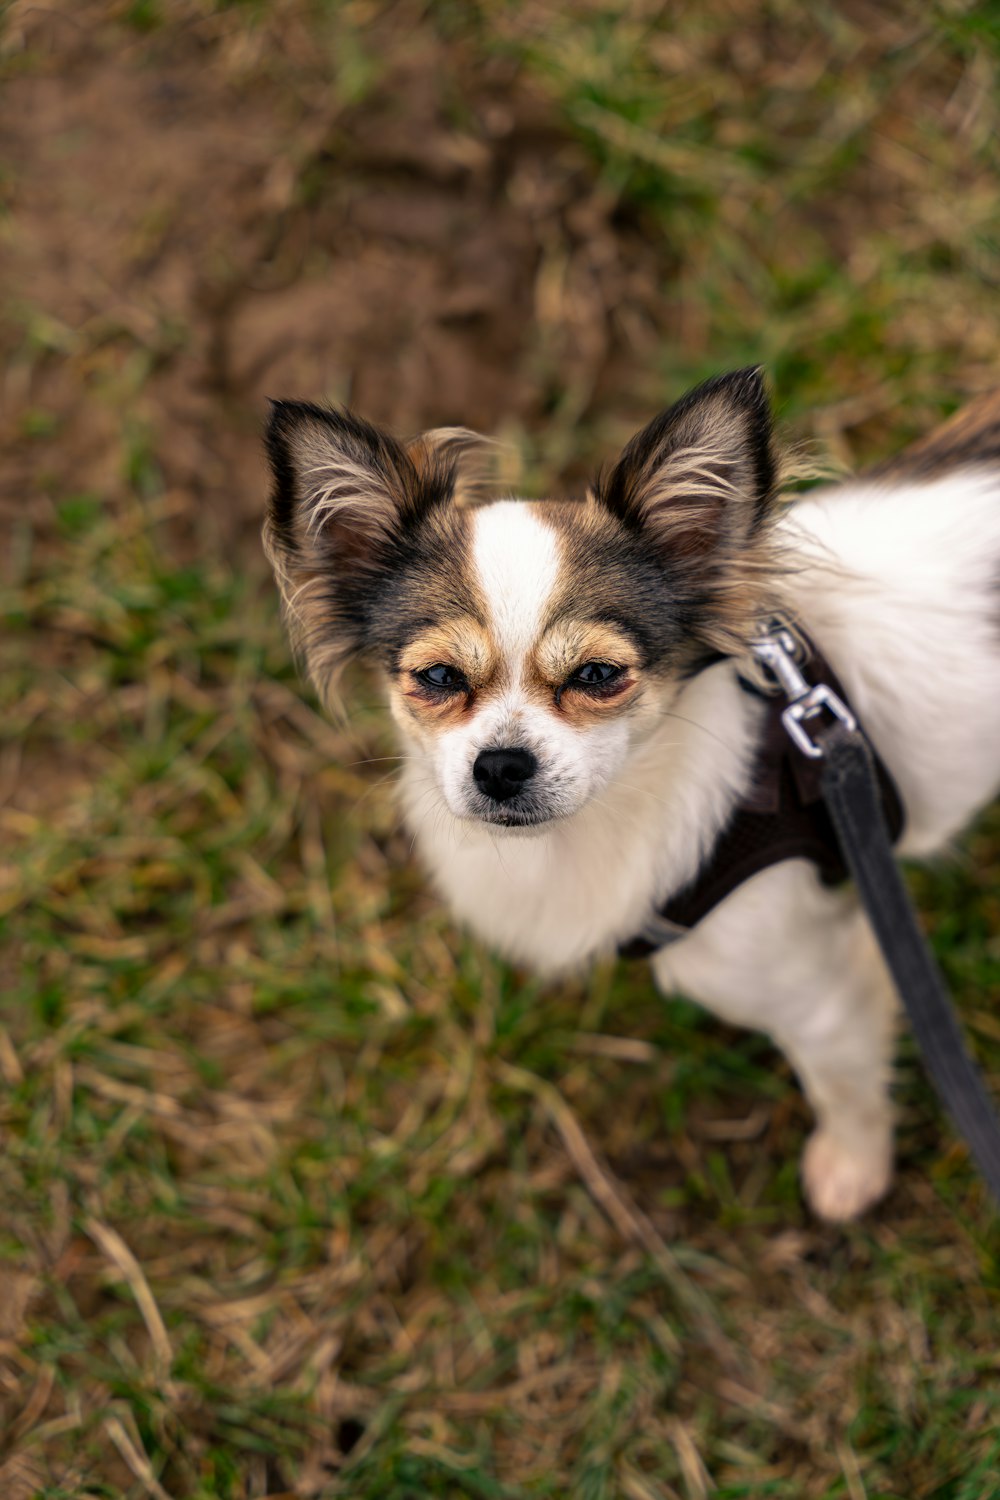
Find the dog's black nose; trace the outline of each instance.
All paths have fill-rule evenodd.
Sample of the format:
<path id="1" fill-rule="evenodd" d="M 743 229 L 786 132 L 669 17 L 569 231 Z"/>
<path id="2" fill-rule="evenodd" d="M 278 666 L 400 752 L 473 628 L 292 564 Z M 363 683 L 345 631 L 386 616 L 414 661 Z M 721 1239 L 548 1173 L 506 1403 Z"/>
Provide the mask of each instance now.
<path id="1" fill-rule="evenodd" d="M 537 760 L 529 750 L 518 748 L 505 748 L 480 751 L 473 766 L 473 777 L 480 790 L 493 801 L 504 802 L 514 797 L 531 778 L 537 769 Z"/>

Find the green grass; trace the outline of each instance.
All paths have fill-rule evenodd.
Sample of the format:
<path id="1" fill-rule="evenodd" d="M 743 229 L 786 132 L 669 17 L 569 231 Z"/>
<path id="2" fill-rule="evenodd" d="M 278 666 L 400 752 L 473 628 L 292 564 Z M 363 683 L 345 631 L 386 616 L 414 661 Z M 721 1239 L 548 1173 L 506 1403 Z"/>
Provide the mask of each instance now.
<path id="1" fill-rule="evenodd" d="M 395 256 L 397 240 L 324 240 L 348 198 L 405 189 L 418 168 L 367 143 L 394 121 L 437 161 L 418 196 L 461 195 L 486 158 L 504 186 L 490 201 L 498 233 L 515 218 L 534 227 L 534 280 L 515 352 L 488 363 L 489 312 L 442 313 L 454 356 L 489 380 L 523 488 L 571 484 L 683 385 L 723 367 L 763 360 L 791 431 L 854 463 L 883 454 L 997 378 L 997 34 L 991 7 L 904 5 L 854 12 L 714 3 L 680 8 L 431 5 L 404 15 L 354 4 L 87 6 L 91 64 L 186 89 L 220 145 L 214 215 L 231 215 L 233 237 L 204 260 L 179 188 L 134 206 L 143 231 L 89 319 L 31 280 L 49 242 L 25 162 L 2 163 L 20 279 L 0 304 L 16 503 L 1 513 L 0 583 L 0 1494 L 10 1496 L 256 1500 L 260 1497 L 654 1500 L 777 1496 L 792 1500 L 992 1500 L 1000 1491 L 1000 1239 L 993 1214 L 904 1040 L 898 1072 L 901 1174 L 885 1206 L 843 1232 L 816 1224 L 800 1204 L 796 1164 L 809 1118 L 787 1067 L 760 1037 L 727 1031 L 681 999 L 664 1003 L 639 965 L 544 989 L 456 932 L 414 868 L 392 799 L 393 742 L 372 681 L 357 675 L 347 724 L 326 724 L 293 674 L 254 532 L 261 480 L 252 454 L 262 396 L 273 379 L 314 379 L 345 391 L 376 353 L 330 326 L 333 365 L 283 368 L 277 343 L 253 375 L 239 375 L 240 309 L 338 275 L 342 255 Z M 951 862 L 914 877 L 916 893 L 979 1059 L 1000 1087 L 1000 814 L 990 812 Z M 250 217 L 222 159 L 234 149 L 218 101 L 277 132 L 266 204 Z M 7 18 L 3 70 L 9 85 L 67 76 L 82 30 L 21 31 Z M 488 259 L 449 270 L 452 241 L 429 252 L 463 285 L 502 274 Z M 393 396 L 412 425 L 443 416 L 417 385 Z M 81 298 L 94 295 L 84 256 L 57 264 Z M 420 342 L 426 283 L 399 284 Z"/>

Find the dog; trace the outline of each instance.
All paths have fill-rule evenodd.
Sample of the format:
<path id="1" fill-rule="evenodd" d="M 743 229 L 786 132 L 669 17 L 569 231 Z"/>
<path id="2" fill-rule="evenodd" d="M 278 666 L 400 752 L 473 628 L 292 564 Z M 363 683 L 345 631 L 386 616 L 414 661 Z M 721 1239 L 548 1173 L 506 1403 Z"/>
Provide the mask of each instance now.
<path id="1" fill-rule="evenodd" d="M 266 439 L 274 480 L 264 533 L 293 643 L 327 705 L 345 662 L 365 656 L 381 667 L 404 754 L 400 796 L 424 866 L 457 918 L 510 959 L 548 975 L 577 969 L 629 940 L 662 902 L 695 881 L 752 781 L 766 700 L 746 688 L 755 671 L 749 647 L 766 619 L 798 626 L 832 666 L 900 794 L 906 818 L 898 853 L 916 859 L 942 852 L 1000 787 L 1000 396 L 983 398 L 879 471 L 782 499 L 782 468 L 763 373 L 750 368 L 713 378 L 644 427 L 581 500 L 475 500 L 471 463 L 479 440 L 465 429 L 435 429 L 406 445 L 348 412 L 294 401 L 274 403 Z M 728 1022 L 766 1031 L 794 1066 L 817 1120 L 801 1161 L 805 1198 L 822 1219 L 848 1221 L 880 1199 L 891 1181 L 893 1124 L 889 1088 L 897 1003 L 883 960 L 851 886 L 825 884 L 811 861 L 791 857 L 754 875 L 651 961 L 657 986 L 695 999 Z"/>

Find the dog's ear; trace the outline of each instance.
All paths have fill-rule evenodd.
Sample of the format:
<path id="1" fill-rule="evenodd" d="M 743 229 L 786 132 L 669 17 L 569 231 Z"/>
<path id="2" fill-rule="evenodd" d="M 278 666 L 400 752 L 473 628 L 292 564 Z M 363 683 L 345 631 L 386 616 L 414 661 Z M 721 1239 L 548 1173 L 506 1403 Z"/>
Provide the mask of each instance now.
<path id="1" fill-rule="evenodd" d="M 385 432 L 348 412 L 294 401 L 274 401 L 265 439 L 274 481 L 267 522 L 272 542 L 306 557 L 320 551 L 331 561 L 365 565 L 378 562 L 378 554 L 428 509 L 452 498 L 460 459 L 480 439 L 460 427 L 433 430 L 404 445 Z"/>
<path id="2" fill-rule="evenodd" d="M 760 369 L 750 368 L 717 377 L 696 388 L 655 419 L 627 445 L 614 467 L 595 485 L 592 498 L 644 538 L 663 565 L 691 620 L 691 633 L 717 650 L 735 652 L 756 628 L 759 616 L 774 606 L 768 595 L 778 565 L 772 528 L 765 523 L 774 515 L 778 472 L 768 395 Z"/>
<path id="3" fill-rule="evenodd" d="M 760 369 L 751 368 L 713 378 L 695 389 L 657 417 L 627 445 L 614 467 L 595 487 L 595 497 L 627 524 L 644 528 L 656 546 L 675 559 L 692 561 L 751 538 L 766 516 L 775 488 L 776 472 L 769 401 Z"/>
<path id="4" fill-rule="evenodd" d="M 431 430 L 407 445 L 348 412 L 292 401 L 273 402 L 265 440 L 274 481 L 264 528 L 264 545 L 279 584 L 290 635 L 320 693 L 327 694 L 342 663 L 364 649 L 367 621 L 379 583 L 405 558 L 408 534 L 435 507 L 449 503 L 455 496 L 464 457 L 480 439 L 461 428 Z"/>

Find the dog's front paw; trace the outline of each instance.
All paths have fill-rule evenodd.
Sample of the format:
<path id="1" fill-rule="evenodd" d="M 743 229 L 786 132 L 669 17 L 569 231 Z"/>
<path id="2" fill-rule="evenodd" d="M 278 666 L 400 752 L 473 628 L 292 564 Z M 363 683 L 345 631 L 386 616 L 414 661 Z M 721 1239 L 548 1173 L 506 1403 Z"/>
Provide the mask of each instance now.
<path id="1" fill-rule="evenodd" d="M 807 1143 L 802 1160 L 803 1186 L 808 1203 L 818 1216 L 831 1222 L 841 1222 L 856 1218 L 883 1196 L 889 1185 L 892 1174 L 892 1140 L 890 1131 L 873 1132 L 873 1136 L 863 1144 L 848 1145 L 829 1129 L 816 1129 Z"/>

